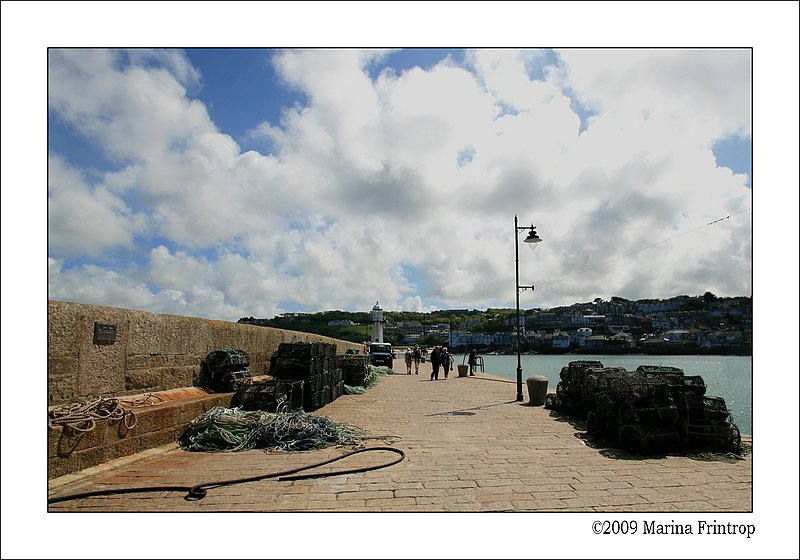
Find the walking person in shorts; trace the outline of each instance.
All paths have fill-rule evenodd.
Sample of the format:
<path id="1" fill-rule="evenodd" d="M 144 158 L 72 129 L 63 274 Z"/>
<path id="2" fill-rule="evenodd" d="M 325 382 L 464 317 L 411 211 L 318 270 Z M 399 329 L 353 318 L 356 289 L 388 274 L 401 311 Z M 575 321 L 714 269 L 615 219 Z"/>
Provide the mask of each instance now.
<path id="1" fill-rule="evenodd" d="M 422 352 L 419 346 L 420 345 L 416 345 L 412 353 L 413 360 L 414 364 L 414 373 L 418 375 L 419 373 L 419 365 L 421 361 L 422 356 Z"/>

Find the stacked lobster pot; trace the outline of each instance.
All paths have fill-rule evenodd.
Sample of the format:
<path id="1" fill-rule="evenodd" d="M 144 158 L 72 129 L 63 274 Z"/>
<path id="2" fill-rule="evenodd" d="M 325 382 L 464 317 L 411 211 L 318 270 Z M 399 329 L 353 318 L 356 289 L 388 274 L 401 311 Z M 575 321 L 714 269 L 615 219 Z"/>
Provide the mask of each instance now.
<path id="1" fill-rule="evenodd" d="M 200 376 L 200 385 L 214 392 L 235 392 L 241 387 L 250 383 L 252 377 L 249 368 L 249 356 L 245 351 L 231 348 L 215 349 L 207 354 L 201 365 Z"/>
<path id="2" fill-rule="evenodd" d="M 336 364 L 342 375 L 344 385 L 351 386 L 363 386 L 366 378 L 369 372 L 367 354 L 341 354 L 336 356 Z"/>
<path id="3" fill-rule="evenodd" d="M 682 369 L 662 366 L 639 366 L 633 373 L 621 368 L 603 368 L 600 362 L 578 361 L 563 367 L 555 398 L 545 402 L 548 407 L 572 416 L 586 419 L 587 432 L 602 438 L 611 445 L 637 453 L 677 450 L 704 450 L 740 452 L 741 448 L 741 436 L 722 398 L 705 396 L 706 386 L 701 376 L 685 376 Z"/>
<path id="4" fill-rule="evenodd" d="M 281 343 L 270 359 L 270 374 L 275 380 L 283 382 L 292 381 L 303 381 L 303 411 L 308 412 L 316 410 L 338 398 L 343 392 L 343 383 L 341 370 L 336 368 L 336 344 L 316 343 Z"/>
<path id="5" fill-rule="evenodd" d="M 234 395 L 231 401 L 231 407 L 247 411 L 264 411 L 274 413 L 303 411 L 303 392 L 304 380 L 266 380 L 254 381 L 247 385 L 241 386 Z"/>
<path id="6" fill-rule="evenodd" d="M 616 444 L 618 440 L 619 424 L 618 412 L 620 401 L 620 387 L 624 384 L 629 374 L 623 367 L 598 367 L 588 369 L 583 387 L 583 398 L 587 410 L 586 414 L 587 430 L 590 434 L 599 436 Z"/>
<path id="7" fill-rule="evenodd" d="M 556 396 L 553 404 L 556 409 L 575 417 L 585 419 L 587 411 L 584 399 L 584 393 L 583 388 L 586 376 L 591 369 L 603 367 L 601 361 L 582 360 L 569 362 L 567 366 L 562 367 L 560 374 L 561 381 L 557 384 Z"/>
<path id="8" fill-rule="evenodd" d="M 678 432 L 681 446 L 690 449 L 711 449 L 723 451 L 735 451 L 741 448 L 741 433 L 734 422 L 723 398 L 716 396 L 705 396 L 706 386 L 702 376 L 687 376 L 666 371 L 663 376 L 670 389 L 672 398 L 678 414 Z M 646 375 L 658 375 L 649 370 Z M 645 365 L 636 369 L 641 370 Z"/>
<path id="9" fill-rule="evenodd" d="M 677 409 L 672 399 L 669 386 L 663 376 L 642 374 L 634 372 L 619 384 L 615 393 L 619 399 L 617 414 L 619 428 L 618 435 L 618 446 L 631 452 L 647 452 L 676 449 L 680 444 L 678 430 L 678 418 Z"/>

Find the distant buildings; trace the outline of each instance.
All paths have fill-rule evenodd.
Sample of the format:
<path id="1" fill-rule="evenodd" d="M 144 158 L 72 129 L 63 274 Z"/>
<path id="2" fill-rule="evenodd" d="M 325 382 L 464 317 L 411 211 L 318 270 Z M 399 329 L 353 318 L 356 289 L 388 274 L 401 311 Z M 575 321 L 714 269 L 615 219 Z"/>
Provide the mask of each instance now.
<path id="1" fill-rule="evenodd" d="M 522 323 L 526 325 L 521 337 L 522 350 L 546 353 L 645 353 L 662 354 L 685 353 L 719 353 L 750 354 L 752 350 L 752 298 L 718 298 L 708 294 L 699 297 L 678 296 L 669 300 L 653 300 L 631 301 L 616 297 L 608 302 L 598 299 L 593 302 L 545 310 L 537 309 L 525 311 Z M 516 348 L 515 321 L 506 318 L 507 331 L 490 334 L 473 332 L 465 324 L 450 332 L 450 345 L 455 348 L 464 347 L 477 347 L 501 351 Z"/>

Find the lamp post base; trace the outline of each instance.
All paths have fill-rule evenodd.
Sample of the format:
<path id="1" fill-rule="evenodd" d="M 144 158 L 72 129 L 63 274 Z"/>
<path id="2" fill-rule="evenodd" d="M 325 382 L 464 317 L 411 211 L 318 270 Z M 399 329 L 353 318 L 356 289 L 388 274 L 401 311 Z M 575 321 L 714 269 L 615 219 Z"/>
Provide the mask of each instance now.
<path id="1" fill-rule="evenodd" d="M 519 366 L 516 371 L 517 375 L 517 392 L 516 401 L 520 402 L 523 401 L 522 384 L 522 370 Z"/>

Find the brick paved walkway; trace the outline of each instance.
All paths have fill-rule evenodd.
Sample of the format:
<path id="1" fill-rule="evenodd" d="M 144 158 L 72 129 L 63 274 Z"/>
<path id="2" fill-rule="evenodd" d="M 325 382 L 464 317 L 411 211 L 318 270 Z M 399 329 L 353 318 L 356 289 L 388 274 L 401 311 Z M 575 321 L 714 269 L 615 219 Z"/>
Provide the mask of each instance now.
<path id="1" fill-rule="evenodd" d="M 207 497 L 198 501 L 185 501 L 183 492 L 154 492 L 93 497 L 50 504 L 50 512 L 511 512 L 752 512 L 752 454 L 737 462 L 705 461 L 679 456 L 638 457 L 600 446 L 587 438 L 582 424 L 542 407 L 533 407 L 515 401 L 515 382 L 483 374 L 471 377 L 429 381 L 429 367 L 419 375 L 383 376 L 378 384 L 363 395 L 345 395 L 313 413 L 365 429 L 374 438 L 368 446 L 390 446 L 403 450 L 406 459 L 391 467 L 360 473 L 297 481 L 265 480 L 209 489 Z M 230 453 L 185 452 L 173 444 L 53 480 L 49 482 L 50 497 L 114 488 L 153 486 L 185 486 L 279 472 L 339 456 L 349 450 L 332 448 L 299 453 L 268 453 L 258 450 Z M 338 470 L 367 466 L 397 458 L 389 452 L 363 453 L 321 469 Z"/>

